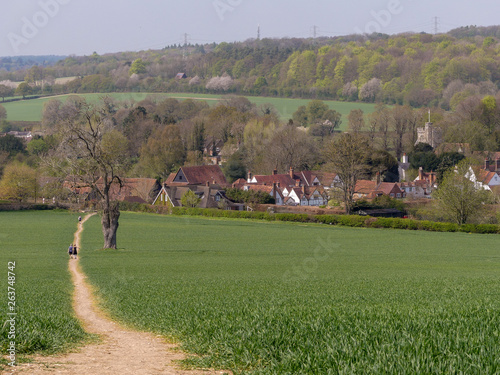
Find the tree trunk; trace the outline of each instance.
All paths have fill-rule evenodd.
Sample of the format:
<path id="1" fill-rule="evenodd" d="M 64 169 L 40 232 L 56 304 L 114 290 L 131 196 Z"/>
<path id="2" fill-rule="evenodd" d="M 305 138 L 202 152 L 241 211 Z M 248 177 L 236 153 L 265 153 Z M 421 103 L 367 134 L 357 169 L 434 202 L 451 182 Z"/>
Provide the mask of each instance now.
<path id="1" fill-rule="evenodd" d="M 104 249 L 117 249 L 116 236 L 117 230 L 119 225 L 118 221 L 120 214 L 117 202 L 109 204 L 107 207 L 104 207 L 102 219 L 102 227 L 104 238 Z"/>

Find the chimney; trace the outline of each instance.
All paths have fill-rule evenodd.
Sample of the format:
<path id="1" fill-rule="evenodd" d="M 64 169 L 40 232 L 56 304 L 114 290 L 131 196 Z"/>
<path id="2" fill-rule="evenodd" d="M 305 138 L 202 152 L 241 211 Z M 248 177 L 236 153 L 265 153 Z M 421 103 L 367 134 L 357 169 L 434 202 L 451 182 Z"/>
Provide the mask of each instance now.
<path id="1" fill-rule="evenodd" d="M 485 170 L 489 170 L 490 162 L 488 158 L 486 158 L 485 161 L 484 168 Z"/>
<path id="2" fill-rule="evenodd" d="M 402 157 L 402 163 L 408 163 L 408 157 L 406 153 L 404 153 Z"/>
<path id="3" fill-rule="evenodd" d="M 294 176 L 294 171 L 293 167 L 290 167 L 290 172 L 289 170 L 290 178 L 292 178 L 293 180 Z"/>
<path id="4" fill-rule="evenodd" d="M 300 187 L 300 179 L 296 179 L 298 180 L 295 180 L 295 185 L 296 187 Z"/>
<path id="5" fill-rule="evenodd" d="M 376 178 L 377 186 L 380 184 L 381 180 L 380 172 L 378 170 L 376 173 Z"/>
<path id="6" fill-rule="evenodd" d="M 499 172 L 500 172 L 500 158 L 497 158 L 496 161 L 496 171 Z"/>
<path id="7" fill-rule="evenodd" d="M 278 173 L 277 169 L 274 169 L 272 173 L 272 175 L 277 175 Z"/>
<path id="8" fill-rule="evenodd" d="M 247 182 L 250 183 L 251 183 L 251 181 L 253 177 L 252 173 L 250 172 L 248 172 Z"/>
<path id="9" fill-rule="evenodd" d="M 208 181 L 206 181 L 206 186 L 209 187 L 210 186 L 210 182 Z"/>
<path id="10" fill-rule="evenodd" d="M 419 180 L 423 180 L 423 168 L 421 167 L 419 167 L 418 176 Z"/>

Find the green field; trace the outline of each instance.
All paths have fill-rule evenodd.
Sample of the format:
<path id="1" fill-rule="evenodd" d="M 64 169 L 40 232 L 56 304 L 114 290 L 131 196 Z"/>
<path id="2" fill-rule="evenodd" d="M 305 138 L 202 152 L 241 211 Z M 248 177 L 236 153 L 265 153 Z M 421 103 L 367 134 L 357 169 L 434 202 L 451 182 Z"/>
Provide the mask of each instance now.
<path id="1" fill-rule="evenodd" d="M 500 252 L 497 235 L 484 235 L 347 228 L 306 224 L 177 217 L 122 213 L 118 236 L 119 251 L 101 251 L 102 235 L 98 217 L 93 217 L 86 223 L 81 258 L 84 271 L 97 289 L 106 309 L 118 320 L 140 329 L 152 331 L 180 341 L 184 350 L 198 355 L 190 359 L 190 364 L 235 370 L 235 374 L 343 374 L 360 373 L 400 374 L 435 373 L 491 374 L 500 372 Z"/>
<path id="2" fill-rule="evenodd" d="M 17 353 L 22 355 L 37 352 L 54 353 L 81 342 L 90 337 L 82 329 L 72 310 L 71 298 L 73 289 L 68 268 L 67 248 L 72 240 L 77 227 L 77 214 L 46 212 L 0 212 L 0 251 L 1 279 L 0 283 L 2 294 L 0 306 L 3 322 L 7 320 L 8 305 L 7 284 L 8 262 L 15 262 L 15 285 L 16 319 L 16 345 Z M 9 341 L 8 336 L 9 325 L 4 324 L 0 335 L 2 354 L 6 353 Z"/>
<path id="3" fill-rule="evenodd" d="M 64 100 L 70 95 L 60 95 L 62 96 L 48 97 L 14 102 L 0 103 L 6 108 L 9 121 L 40 121 L 44 103 L 54 98 Z M 196 98 L 207 101 L 211 105 L 216 103 L 222 96 L 217 95 L 199 94 L 158 94 L 136 93 L 113 93 L 109 94 L 83 94 L 79 95 L 90 101 L 96 101 L 101 97 L 107 95 L 111 96 L 121 101 L 126 100 L 130 100 L 141 101 L 149 95 L 157 95 L 161 97 L 190 98 Z M 285 121 L 289 119 L 299 106 L 306 105 L 311 100 L 303 99 L 292 99 L 257 97 L 247 97 L 250 101 L 258 105 L 265 103 L 269 103 L 273 104 L 280 114 L 281 118 Z M 345 128 L 347 124 L 347 116 L 352 109 L 361 109 L 367 114 L 374 111 L 375 105 L 364 103 L 353 103 L 329 101 L 325 101 L 331 109 L 335 109 L 343 115 L 343 122 L 342 127 Z"/>

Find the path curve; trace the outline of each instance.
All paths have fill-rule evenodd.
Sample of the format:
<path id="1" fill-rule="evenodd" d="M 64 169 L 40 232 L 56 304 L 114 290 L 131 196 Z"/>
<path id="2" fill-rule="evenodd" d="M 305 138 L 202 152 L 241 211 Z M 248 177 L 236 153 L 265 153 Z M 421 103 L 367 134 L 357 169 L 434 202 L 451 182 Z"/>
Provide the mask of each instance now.
<path id="1" fill-rule="evenodd" d="M 76 352 L 60 356 L 42 357 L 36 357 L 34 363 L 20 365 L 12 370 L 7 370 L 7 374 L 60 374 L 83 375 L 154 375 L 159 374 L 172 375 L 207 375 L 229 373 L 224 371 L 203 370 L 189 371 L 180 369 L 176 361 L 183 359 L 185 355 L 177 350 L 175 345 L 167 344 L 161 337 L 149 333 L 133 331 L 122 327 L 108 318 L 98 307 L 93 296 L 85 275 L 81 272 L 78 260 L 70 259 L 69 268 L 75 288 L 73 300 L 74 310 L 87 332 L 101 335 L 101 343 L 84 346 Z M 85 215 L 75 234 L 74 243 L 81 249 L 81 235 L 85 223 L 93 214 Z"/>

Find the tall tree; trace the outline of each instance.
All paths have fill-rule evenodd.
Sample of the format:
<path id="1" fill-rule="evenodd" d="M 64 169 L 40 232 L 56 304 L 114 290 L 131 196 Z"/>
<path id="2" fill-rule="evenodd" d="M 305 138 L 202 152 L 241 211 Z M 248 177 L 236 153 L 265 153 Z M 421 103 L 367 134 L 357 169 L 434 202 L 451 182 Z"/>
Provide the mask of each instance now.
<path id="1" fill-rule="evenodd" d="M 69 101 L 62 106 L 57 124 L 61 142 L 54 155 L 46 160 L 51 166 L 66 176 L 70 175 L 75 177 L 80 185 L 90 187 L 99 199 L 102 207 L 102 217 L 101 221 L 104 238 L 104 248 L 116 249 L 118 224 L 120 214 L 117 202 L 112 201 L 111 192 L 112 185 L 123 186 L 122 178 L 128 159 L 126 137 L 116 129 L 111 119 L 105 116 L 105 111 L 98 104 L 94 105 L 82 101 Z"/>
<path id="2" fill-rule="evenodd" d="M 15 91 L 16 95 L 20 95 L 24 97 L 22 98 L 25 99 L 28 94 L 29 96 L 32 92 L 33 91 L 31 87 L 28 83 L 24 82 L 22 82 L 16 89 Z"/>
<path id="3" fill-rule="evenodd" d="M 8 97 L 13 95 L 14 90 L 6 85 L 0 84 L 0 96 L 2 99 L 2 101 L 5 101 L 5 97 Z"/>
<path id="4" fill-rule="evenodd" d="M 476 183 L 471 181 L 472 171 L 470 160 L 464 159 L 456 167 L 449 170 L 444 174 L 443 180 L 439 187 L 433 194 L 433 198 L 435 198 L 442 212 L 450 219 L 460 225 L 466 223 L 479 215 L 484 208 L 485 203 L 489 200 L 489 193 Z"/>
<path id="5" fill-rule="evenodd" d="M 186 155 L 185 149 L 178 125 L 168 125 L 161 128 L 156 129 L 141 149 L 140 164 L 150 177 L 166 179 L 170 173 L 184 163 Z"/>
<path id="6" fill-rule="evenodd" d="M 369 168 L 366 164 L 367 155 L 370 154 L 368 142 L 362 134 L 356 133 L 343 133 L 334 139 L 327 149 L 327 156 L 330 162 L 331 167 L 341 180 L 341 189 L 343 193 L 343 198 L 346 213 L 349 214 L 352 212 L 354 202 L 353 198 L 357 181 L 365 175 Z"/>
<path id="7" fill-rule="evenodd" d="M 15 163 L 13 164 L 9 164 L 5 167 L 3 176 L 0 182 L 0 197 L 12 200 L 25 201 L 29 198 L 36 198 L 39 187 L 36 172 L 35 170 L 24 164 Z"/>
<path id="8" fill-rule="evenodd" d="M 358 132 L 362 131 L 365 126 L 364 114 L 363 110 L 359 109 L 353 109 L 355 110 L 351 110 L 348 116 L 348 130 L 351 132 Z"/>

